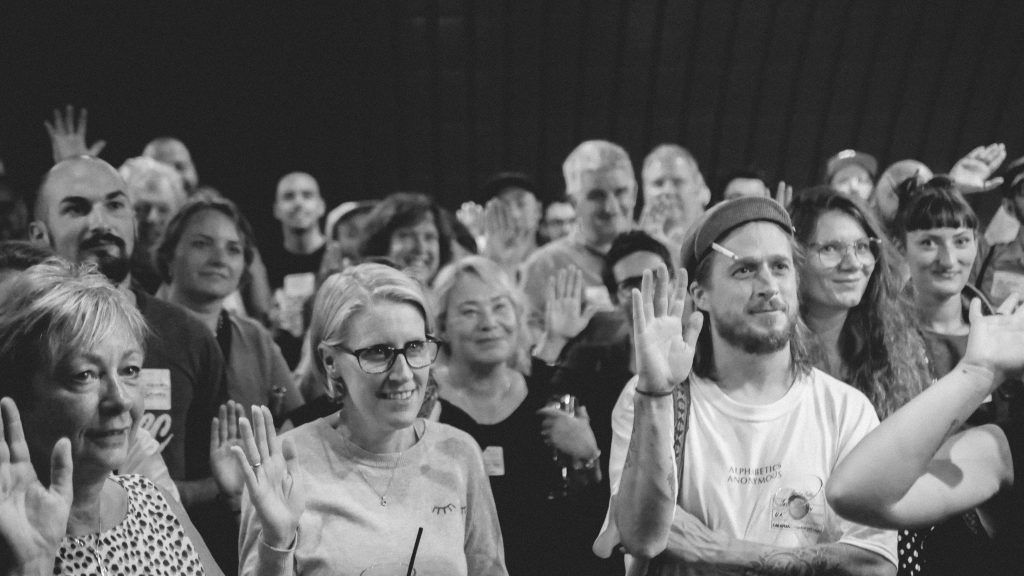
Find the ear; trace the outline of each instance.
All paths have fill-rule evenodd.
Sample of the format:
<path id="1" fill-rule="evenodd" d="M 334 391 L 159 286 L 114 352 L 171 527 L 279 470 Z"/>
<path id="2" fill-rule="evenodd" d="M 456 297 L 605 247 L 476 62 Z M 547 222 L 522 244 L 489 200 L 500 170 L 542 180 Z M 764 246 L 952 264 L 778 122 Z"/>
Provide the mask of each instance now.
<path id="1" fill-rule="evenodd" d="M 335 355 L 335 351 L 331 347 L 324 343 L 320 343 L 317 347 L 317 354 L 318 358 L 322 363 L 322 367 L 327 374 L 330 375 L 336 374 L 337 370 L 335 366 L 336 362 Z"/>
<path id="2" fill-rule="evenodd" d="M 28 236 L 31 241 L 48 245 L 52 245 L 50 239 L 48 229 L 44 223 L 38 220 L 34 220 L 28 224 Z"/>
<path id="3" fill-rule="evenodd" d="M 709 296 L 706 289 L 701 284 L 696 281 L 690 283 L 689 290 L 691 299 L 696 309 L 703 312 L 708 312 L 710 307 Z"/>
<path id="4" fill-rule="evenodd" d="M 273 205 L 273 215 L 276 220 L 282 220 L 282 216 L 280 210 L 280 204 L 275 197 Z"/>

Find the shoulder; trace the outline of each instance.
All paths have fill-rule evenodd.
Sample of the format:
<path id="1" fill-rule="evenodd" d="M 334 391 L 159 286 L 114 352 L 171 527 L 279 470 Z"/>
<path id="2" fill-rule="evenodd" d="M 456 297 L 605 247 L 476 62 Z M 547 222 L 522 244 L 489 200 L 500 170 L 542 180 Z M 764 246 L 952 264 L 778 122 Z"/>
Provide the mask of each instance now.
<path id="1" fill-rule="evenodd" d="M 261 324 L 250 318 L 234 314 L 229 314 L 230 319 L 237 332 L 246 340 L 257 341 L 273 342 L 273 338 L 269 331 Z"/>
<path id="2" fill-rule="evenodd" d="M 426 427 L 423 440 L 427 442 L 429 447 L 438 449 L 449 457 L 460 459 L 473 458 L 479 458 L 479 444 L 466 432 L 444 423 L 425 420 Z"/>
<path id="3" fill-rule="evenodd" d="M 160 300 L 142 292 L 135 292 L 138 307 L 149 325 L 157 332 L 186 333 L 193 335 L 206 335 L 212 337 L 209 330 L 200 321 L 182 307 Z"/>
<path id="4" fill-rule="evenodd" d="M 559 258 L 563 258 L 566 253 L 572 250 L 573 244 L 566 238 L 563 238 L 547 243 L 536 250 L 529 256 L 523 266 L 528 269 L 550 265 Z"/>
<path id="5" fill-rule="evenodd" d="M 853 386 L 842 381 L 816 368 L 812 368 L 810 373 L 804 379 L 810 387 L 814 395 L 819 398 L 832 403 L 840 409 L 854 411 L 865 411 L 874 413 L 874 409 L 865 394 Z"/>

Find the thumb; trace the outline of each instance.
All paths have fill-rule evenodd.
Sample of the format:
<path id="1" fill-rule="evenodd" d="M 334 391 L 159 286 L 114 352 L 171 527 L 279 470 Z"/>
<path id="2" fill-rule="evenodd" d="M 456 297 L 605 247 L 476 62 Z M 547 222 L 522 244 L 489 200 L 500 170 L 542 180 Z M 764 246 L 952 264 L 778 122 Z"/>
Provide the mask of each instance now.
<path id="1" fill-rule="evenodd" d="M 690 347 L 695 347 L 701 330 L 702 328 L 704 319 L 703 314 L 699 311 L 695 311 L 690 316 L 685 325 L 683 335 L 684 340 Z"/>
<path id="2" fill-rule="evenodd" d="M 98 156 L 101 151 L 103 150 L 106 145 L 106 141 L 101 140 L 94 143 L 88 150 L 88 154 L 92 156 Z"/>
<path id="3" fill-rule="evenodd" d="M 575 412 L 575 416 L 578 418 L 585 419 L 589 421 L 590 419 L 587 409 L 584 405 L 577 405 Z"/>
<path id="4" fill-rule="evenodd" d="M 58 440 L 51 454 L 50 473 L 50 490 L 59 494 L 70 505 L 73 499 L 73 463 L 71 453 L 71 444 L 69 439 L 65 437 Z"/>
<path id="5" fill-rule="evenodd" d="M 978 321 L 983 317 L 982 310 L 981 300 L 977 298 L 972 298 L 969 305 L 969 321 L 971 325 L 976 325 Z"/>

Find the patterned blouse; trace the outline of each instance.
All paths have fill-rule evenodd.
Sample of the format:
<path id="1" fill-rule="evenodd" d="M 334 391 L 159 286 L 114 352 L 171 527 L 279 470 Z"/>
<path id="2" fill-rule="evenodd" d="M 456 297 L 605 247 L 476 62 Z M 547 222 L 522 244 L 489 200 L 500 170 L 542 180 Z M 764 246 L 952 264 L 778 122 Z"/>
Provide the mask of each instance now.
<path id="1" fill-rule="evenodd" d="M 59 549 L 53 571 L 55 575 L 84 575 L 111 576 L 144 574 L 151 575 L 204 575 L 205 571 L 195 547 L 160 491 L 152 482 L 139 475 L 113 475 L 109 477 L 128 492 L 128 508 L 126 516 L 119 524 L 108 530 L 80 537 L 65 536 Z"/>

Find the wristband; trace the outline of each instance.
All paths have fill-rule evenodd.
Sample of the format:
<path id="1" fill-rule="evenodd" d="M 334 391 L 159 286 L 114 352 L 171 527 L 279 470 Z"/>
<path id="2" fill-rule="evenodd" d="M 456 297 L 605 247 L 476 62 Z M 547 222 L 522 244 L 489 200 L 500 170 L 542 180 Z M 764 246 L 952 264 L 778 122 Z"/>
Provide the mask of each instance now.
<path id="1" fill-rule="evenodd" d="M 636 389 L 636 393 L 643 396 L 654 397 L 663 397 L 671 395 L 674 393 L 674 389 L 663 392 L 653 392 Z"/>

